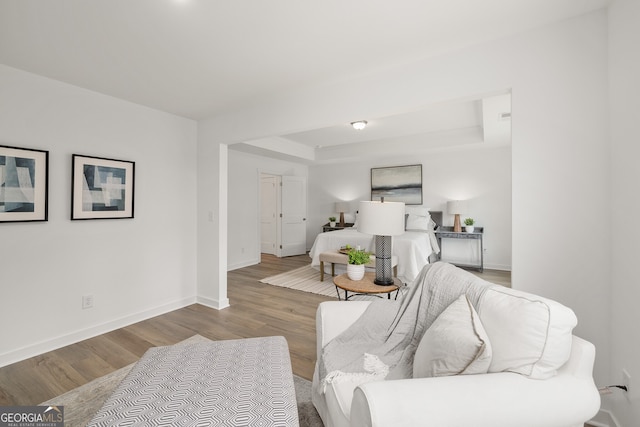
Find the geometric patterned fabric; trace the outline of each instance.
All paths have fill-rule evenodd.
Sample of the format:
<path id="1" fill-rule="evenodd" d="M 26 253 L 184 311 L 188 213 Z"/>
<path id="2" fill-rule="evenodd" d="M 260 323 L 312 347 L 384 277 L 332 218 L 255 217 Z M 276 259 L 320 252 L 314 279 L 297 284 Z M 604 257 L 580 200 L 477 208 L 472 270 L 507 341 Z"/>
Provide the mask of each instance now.
<path id="1" fill-rule="evenodd" d="M 218 341 L 151 348 L 144 354 L 90 422 L 87 426 L 261 426 L 298 426 L 298 412 L 288 347 L 285 338 L 281 336 Z"/>

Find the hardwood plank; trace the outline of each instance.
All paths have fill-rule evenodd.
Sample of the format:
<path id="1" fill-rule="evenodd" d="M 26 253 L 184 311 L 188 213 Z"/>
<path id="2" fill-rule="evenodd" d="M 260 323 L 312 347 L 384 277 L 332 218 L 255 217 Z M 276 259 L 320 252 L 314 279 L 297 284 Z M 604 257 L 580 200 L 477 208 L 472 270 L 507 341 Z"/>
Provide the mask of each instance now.
<path id="1" fill-rule="evenodd" d="M 485 268 L 483 272 L 473 271 L 475 270 L 470 270 L 470 272 L 483 279 L 490 282 L 508 287 L 511 287 L 511 271 L 495 270 L 487 269 Z"/>
<path id="2" fill-rule="evenodd" d="M 115 331 L 73 344 L 69 347 L 77 348 L 77 346 L 84 346 L 92 351 L 91 359 L 92 358 L 98 357 L 110 365 L 114 367 L 114 370 L 127 365 L 138 359 L 139 355 L 131 352 L 117 343 L 117 337 L 114 333 L 117 331 Z M 112 339 L 109 338 L 111 335 Z"/>

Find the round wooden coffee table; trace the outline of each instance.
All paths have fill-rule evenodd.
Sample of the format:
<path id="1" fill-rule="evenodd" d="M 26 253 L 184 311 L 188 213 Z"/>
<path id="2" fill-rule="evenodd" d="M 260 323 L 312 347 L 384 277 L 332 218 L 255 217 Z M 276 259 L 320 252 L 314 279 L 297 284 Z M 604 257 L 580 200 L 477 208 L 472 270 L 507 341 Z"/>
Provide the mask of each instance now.
<path id="1" fill-rule="evenodd" d="M 391 299 L 391 293 L 396 291 L 396 300 L 402 283 L 400 279 L 394 278 L 394 285 L 378 285 L 374 283 L 375 277 L 375 272 L 367 272 L 362 280 L 355 281 L 348 278 L 347 274 L 342 274 L 334 277 L 333 281 L 340 301 L 340 289 L 344 290 L 344 299 L 347 300 L 356 295 L 371 295 L 381 297 L 379 294 L 387 294 L 389 299 Z M 352 295 L 348 295 L 349 292 L 353 293 Z"/>

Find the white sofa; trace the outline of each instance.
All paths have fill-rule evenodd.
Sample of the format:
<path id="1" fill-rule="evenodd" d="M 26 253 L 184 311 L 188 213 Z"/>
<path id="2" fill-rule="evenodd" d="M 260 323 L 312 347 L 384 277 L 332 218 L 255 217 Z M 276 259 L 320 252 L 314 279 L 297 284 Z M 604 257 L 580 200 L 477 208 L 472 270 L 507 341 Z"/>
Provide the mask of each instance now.
<path id="1" fill-rule="evenodd" d="M 356 381 L 337 382 L 328 384 L 324 393 L 320 392 L 318 363 L 314 374 L 312 400 L 326 427 L 359 426 L 430 426 L 519 427 L 536 426 L 581 427 L 599 410 L 600 398 L 592 377 L 595 349 L 593 344 L 570 334 L 576 321 L 572 311 L 553 301 L 492 284 L 493 295 L 485 296 L 478 309 L 490 341 L 494 341 L 494 359 L 499 359 L 508 353 L 507 357 L 518 359 L 517 349 L 522 348 L 524 353 L 528 344 L 517 343 L 505 347 L 504 329 L 523 328 L 520 338 L 536 334 L 529 325 L 523 325 L 508 318 L 523 316 L 526 323 L 529 310 L 546 310 L 550 315 L 544 339 L 543 356 L 525 371 L 528 375 L 535 369 L 542 373 L 537 377 L 513 372 L 495 372 L 483 374 L 444 376 L 368 382 L 361 384 Z M 332 301 L 321 303 L 317 311 L 316 328 L 318 361 L 322 356 L 322 348 L 356 321 L 368 307 L 369 301 Z M 557 367 L 540 365 L 558 357 L 563 360 Z M 509 304 L 515 299 L 515 305 L 505 310 L 501 304 Z M 530 305 L 518 307 L 520 301 Z M 511 371 L 523 370 L 517 367 Z M 501 323 L 501 315 L 506 323 Z"/>

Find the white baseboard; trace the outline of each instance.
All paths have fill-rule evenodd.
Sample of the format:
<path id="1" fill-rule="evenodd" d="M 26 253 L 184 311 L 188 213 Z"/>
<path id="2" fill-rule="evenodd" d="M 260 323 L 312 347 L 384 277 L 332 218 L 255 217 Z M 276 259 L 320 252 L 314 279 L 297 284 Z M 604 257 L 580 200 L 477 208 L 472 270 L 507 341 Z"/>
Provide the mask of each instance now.
<path id="1" fill-rule="evenodd" d="M 126 316 L 110 321 L 46 340 L 35 343 L 0 355 L 0 367 L 6 366 L 47 352 L 121 328 L 162 314 L 182 308 L 197 302 L 195 296 L 172 302 L 164 305 Z"/>
<path id="2" fill-rule="evenodd" d="M 230 303 L 228 297 L 221 301 L 206 297 L 198 296 L 196 301 L 197 303 L 214 309 L 219 310 L 229 307 Z"/>
<path id="3" fill-rule="evenodd" d="M 484 269 L 496 270 L 507 271 L 511 271 L 511 266 L 507 265 L 497 264 L 489 264 L 485 263 L 484 265 Z"/>
<path id="4" fill-rule="evenodd" d="M 233 264 L 227 266 L 227 271 L 232 271 L 237 269 L 259 264 L 260 263 L 260 259 L 251 259 L 253 260 L 249 260 Z"/>
<path id="5" fill-rule="evenodd" d="M 621 427 L 614 415 L 610 411 L 601 409 L 593 418 L 586 423 L 587 426 L 596 427 Z"/>

